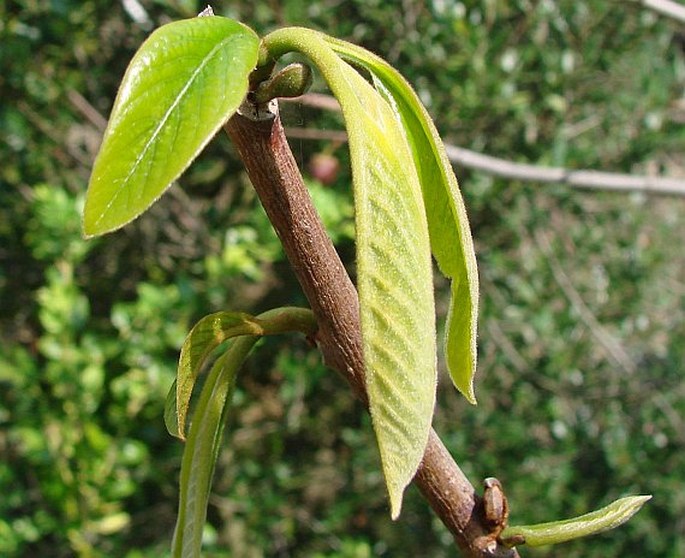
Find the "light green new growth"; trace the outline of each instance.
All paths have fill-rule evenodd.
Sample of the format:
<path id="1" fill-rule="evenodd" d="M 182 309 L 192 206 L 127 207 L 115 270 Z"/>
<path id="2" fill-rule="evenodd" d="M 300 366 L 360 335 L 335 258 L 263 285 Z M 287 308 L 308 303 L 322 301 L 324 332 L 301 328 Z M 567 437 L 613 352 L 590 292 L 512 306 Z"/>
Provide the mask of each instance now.
<path id="1" fill-rule="evenodd" d="M 357 274 L 367 394 L 390 500 L 392 518 L 399 516 L 403 491 L 413 477 L 423 456 L 432 420 L 437 379 L 435 317 L 428 227 L 418 174 L 402 126 L 389 103 L 354 69 L 340 58 L 328 44 L 325 35 L 308 29 L 288 28 L 269 34 L 262 43 L 275 59 L 286 51 L 299 51 L 309 58 L 317 67 L 341 105 L 348 133 L 353 173 L 356 227 Z"/>
<path id="2" fill-rule="evenodd" d="M 172 549 L 174 557 L 200 557 L 202 537 L 211 482 L 237 372 L 255 343 L 262 335 L 297 332 L 313 335 L 317 328 L 311 310 L 300 308 L 277 308 L 255 317 L 240 313 L 222 312 L 205 317 L 192 329 L 184 344 L 176 381 L 169 393 L 165 411 L 165 421 L 171 433 L 182 438 L 191 394 L 196 379 L 206 359 L 218 345 L 227 340 L 230 344 L 226 352 L 217 359 L 210 372 L 196 405 L 182 461 L 180 484 L 179 510 Z M 176 386 L 185 386 L 177 391 Z"/>
<path id="3" fill-rule="evenodd" d="M 172 557 L 177 558 L 195 558 L 201 555 L 202 539 L 212 478 L 226 420 L 226 415 L 235 383 L 237 372 L 258 339 L 254 336 L 244 336 L 233 341 L 228 350 L 216 361 L 207 379 L 196 407 L 182 460 L 180 482 L 179 508 L 172 546 Z"/>
<path id="4" fill-rule="evenodd" d="M 245 99 L 252 79 L 251 101 L 265 102 L 275 96 L 301 93 L 310 85 L 309 67 L 295 64 L 268 80 L 276 59 L 293 50 L 307 56 L 318 68 L 341 105 L 348 132 L 353 174 L 357 241 L 357 276 L 367 394 L 390 500 L 392 518 L 399 516 L 403 494 L 421 463 L 431 426 L 437 381 L 435 311 L 433 297 L 431 252 L 443 273 L 451 279 L 451 299 L 446 328 L 446 362 L 455 386 L 474 404 L 478 283 L 475 255 L 464 204 L 441 139 L 425 108 L 406 80 L 384 60 L 359 47 L 304 28 L 286 28 L 270 34 L 260 43 L 254 31 L 230 19 L 215 16 L 190 19 L 165 25 L 153 33 L 135 55 L 123 79 L 92 174 L 85 205 L 83 227 L 88 237 L 116 230 L 145 211 L 168 188 Z M 202 318 L 191 331 L 182 348 L 177 377 L 166 403 L 165 420 L 170 433 L 183 439 L 192 393 L 205 362 L 224 341 L 230 346 L 211 369 L 194 411 L 182 464 L 180 504 L 173 545 L 173 557 L 199 557 L 212 477 L 237 371 L 260 335 L 295 331 L 313 335 L 317 326 L 311 311 L 285 307 L 256 316 L 224 311 Z M 631 496 L 580 517 L 564 521 L 506 528 L 499 537 L 504 543 L 538 545 L 557 543 L 611 529 L 628 520 L 651 496 Z M 367 72 L 371 84 L 354 68 Z"/>
<path id="5" fill-rule="evenodd" d="M 167 399 L 165 413 L 165 421 L 170 434 L 185 440 L 185 423 L 193 389 L 204 364 L 213 351 L 228 339 L 242 335 L 261 336 L 297 331 L 312 335 L 316 330 L 317 324 L 310 309 L 287 307 L 273 310 L 257 317 L 243 313 L 222 311 L 204 317 L 191 329 L 182 346 L 175 383 Z"/>
<path id="6" fill-rule="evenodd" d="M 578 538 L 597 534 L 617 527 L 629 520 L 652 496 L 647 495 L 625 497 L 615 501 L 603 508 L 575 518 L 564 520 L 533 525 L 507 527 L 501 534 L 501 540 L 514 539 L 522 537 L 526 544 L 530 546 L 539 546 L 557 544 Z"/>
<path id="7" fill-rule="evenodd" d="M 446 363 L 455 386 L 472 403 L 476 403 L 473 383 L 476 369 L 476 336 L 479 290 L 476 260 L 467 214 L 457 181 L 441 139 L 430 116 L 415 92 L 401 74 L 381 58 L 356 45 L 326 36 L 327 41 L 339 55 L 370 73 L 377 88 L 386 98 L 401 122 L 411 148 L 421 184 L 427 215 L 432 251 L 440 269 L 451 281 L 451 300 L 445 328 L 446 334 L 445 347 Z"/>

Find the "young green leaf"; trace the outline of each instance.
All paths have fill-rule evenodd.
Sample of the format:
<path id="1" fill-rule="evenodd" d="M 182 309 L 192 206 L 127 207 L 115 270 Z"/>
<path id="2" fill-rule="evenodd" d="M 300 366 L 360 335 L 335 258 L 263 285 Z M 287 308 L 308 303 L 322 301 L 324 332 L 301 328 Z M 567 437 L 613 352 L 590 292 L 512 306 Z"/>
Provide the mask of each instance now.
<path id="1" fill-rule="evenodd" d="M 381 58 L 356 45 L 326 36 L 326 40 L 339 55 L 370 73 L 378 90 L 385 96 L 401 121 L 411 148 L 421 183 L 428 221 L 432 251 L 442 272 L 452 280 L 450 309 L 447 317 L 445 349 L 447 366 L 456 387 L 470 402 L 475 403 L 473 382 L 476 366 L 476 336 L 478 301 L 478 279 L 475 255 L 467 215 L 457 182 L 443 144 L 432 120 L 418 97 L 406 80 L 391 66 Z"/>
<path id="2" fill-rule="evenodd" d="M 316 323 L 312 313 L 309 309 L 285 307 L 273 310 L 256 317 L 243 313 L 222 311 L 204 317 L 193 327 L 187 336 L 181 349 L 174 391 L 170 393 L 167 399 L 165 411 L 165 421 L 167 428 L 172 435 L 184 439 L 186 418 L 193 389 L 199 374 L 206 360 L 214 350 L 225 341 L 236 336 L 248 335 L 259 336 L 297 331 L 310 335 L 316 331 Z"/>
<path id="3" fill-rule="evenodd" d="M 625 497 L 615 501 L 603 508 L 575 518 L 565 520 L 532 525 L 507 527 L 501 534 L 501 539 L 506 542 L 508 540 L 523 540 L 528 546 L 538 546 L 556 544 L 578 538 L 597 534 L 617 527 L 629 520 L 651 497 L 649 494 Z"/>
<path id="4" fill-rule="evenodd" d="M 218 358 L 210 371 L 195 408 L 182 460 L 180 484 L 179 510 L 173 544 L 173 557 L 200 557 L 202 536 L 211 481 L 237 372 L 252 348 L 261 335 L 291 332 L 300 332 L 313 336 L 318 326 L 312 313 L 309 309 L 285 307 L 267 311 L 255 317 L 237 313 L 222 312 L 205 317 L 192 329 L 184 344 L 177 383 L 186 385 L 182 392 L 183 403 L 177 406 L 176 399 L 177 392 L 172 386 L 165 409 L 165 421 L 172 434 L 182 435 L 189 401 L 184 398 L 189 397 L 197 372 L 214 348 L 224 340 L 231 337 L 227 351 Z"/>
<path id="5" fill-rule="evenodd" d="M 189 165 L 222 125 L 235 112 L 248 91 L 248 76 L 254 67 L 257 59 L 259 40 L 255 33 L 243 25 L 229 19 L 215 16 L 195 18 L 174 22 L 159 28 L 144 42 L 132 60 L 122 81 L 90 180 L 85 206 L 83 228 L 87 236 L 99 235 L 119 228 L 145 211 Z"/>
<path id="6" fill-rule="evenodd" d="M 401 126 L 388 102 L 353 68 L 333 52 L 322 34 L 310 30 L 293 28 L 277 31 L 266 37 L 262 43 L 274 57 L 290 50 L 300 51 L 316 65 L 341 105 L 347 126 L 353 171 L 356 229 L 357 273 L 367 393 L 390 499 L 392 518 L 398 517 L 404 489 L 414 476 L 422 457 L 428 437 L 434 408 L 436 379 L 435 317 L 429 235 L 420 184 L 411 151 Z"/>
<path id="7" fill-rule="evenodd" d="M 201 554 L 202 535 L 213 474 L 237 372 L 258 339 L 254 336 L 246 336 L 233 340 L 228 350 L 217 360 L 209 374 L 197 404 L 182 458 L 180 482 L 179 508 L 172 546 L 172 557 L 177 558 L 199 558 Z"/>

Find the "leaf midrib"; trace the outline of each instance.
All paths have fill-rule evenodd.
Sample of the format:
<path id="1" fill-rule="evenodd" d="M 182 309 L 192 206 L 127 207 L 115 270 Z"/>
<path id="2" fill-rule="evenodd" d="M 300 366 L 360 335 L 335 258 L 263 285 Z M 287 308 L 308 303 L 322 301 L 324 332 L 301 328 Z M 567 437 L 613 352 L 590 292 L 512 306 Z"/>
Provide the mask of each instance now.
<path id="1" fill-rule="evenodd" d="M 172 104 L 166 112 L 155 130 L 139 154 L 127 175 L 123 180 L 120 187 L 113 195 L 94 224 L 96 228 L 105 217 L 122 192 L 126 189 L 130 179 L 135 173 L 148 152 L 155 142 L 158 136 L 173 112 L 183 99 L 188 90 L 195 81 L 200 73 L 214 56 L 217 50 L 224 47 L 228 43 L 236 39 L 236 34 L 224 39 L 215 45 L 207 55 L 203 57 L 201 62 L 191 75 L 186 84 L 179 93 Z"/>

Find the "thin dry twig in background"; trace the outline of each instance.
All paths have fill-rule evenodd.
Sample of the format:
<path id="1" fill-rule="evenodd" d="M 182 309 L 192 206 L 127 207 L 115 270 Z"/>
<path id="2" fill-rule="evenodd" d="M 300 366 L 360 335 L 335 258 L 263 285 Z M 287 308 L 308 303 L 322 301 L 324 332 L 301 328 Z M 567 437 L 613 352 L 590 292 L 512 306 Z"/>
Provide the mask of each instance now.
<path id="1" fill-rule="evenodd" d="M 614 362 L 623 368 L 626 373 L 635 373 L 636 365 L 622 345 L 612 334 L 603 327 L 584 301 L 554 254 L 548 234 L 537 228 L 534 233 L 535 242 L 545 255 L 557 283 L 582 320 Z"/>
<path id="2" fill-rule="evenodd" d="M 587 188 L 628 192 L 632 191 L 659 194 L 685 196 L 685 180 L 670 178 L 611 173 L 589 170 L 573 170 L 556 167 L 547 167 L 518 163 L 482 154 L 466 149 L 446 144 L 447 155 L 453 164 L 501 177 L 531 182 L 552 183 L 561 183 L 576 188 Z M 341 130 L 323 130 L 304 128 L 287 128 L 288 137 L 311 140 L 326 140 L 342 142 L 347 140 L 347 133 Z M 97 128 L 103 131 L 107 122 L 88 101 L 76 91 L 71 90 L 68 97 L 73 106 Z M 326 94 L 309 93 L 294 100 L 307 106 L 330 111 L 339 111 L 340 107 L 334 97 Z"/>
<path id="3" fill-rule="evenodd" d="M 580 189 L 598 189 L 625 192 L 640 192 L 658 194 L 685 196 L 685 180 L 667 177 L 661 177 L 604 172 L 592 170 L 575 170 L 558 167 L 546 167 L 514 162 L 482 154 L 467 149 L 445 144 L 449 159 L 453 164 L 479 171 L 499 177 L 530 182 L 551 183 L 559 183 Z M 310 107 L 332 111 L 340 111 L 339 105 L 333 96 L 309 93 L 294 100 Z M 305 139 L 330 139 L 334 141 L 342 141 L 346 139 L 345 133 L 340 131 L 305 130 L 289 129 L 289 136 Z"/>
<path id="4" fill-rule="evenodd" d="M 685 23 L 685 5 L 679 3 L 671 0 L 642 0 L 641 2 L 643 6 L 656 12 L 662 15 L 683 23 Z"/>

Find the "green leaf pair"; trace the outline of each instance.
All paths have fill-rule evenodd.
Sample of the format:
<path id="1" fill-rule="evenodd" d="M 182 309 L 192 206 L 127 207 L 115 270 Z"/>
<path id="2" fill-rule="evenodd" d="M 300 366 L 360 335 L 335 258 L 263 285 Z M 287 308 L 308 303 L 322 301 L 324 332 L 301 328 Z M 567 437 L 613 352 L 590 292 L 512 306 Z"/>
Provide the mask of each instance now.
<path id="1" fill-rule="evenodd" d="M 317 327 L 311 310 L 298 308 L 281 308 L 264 313 L 256 317 L 234 312 L 221 312 L 207 316 L 195 325 L 184 342 L 176 379 L 168 395 L 165 410 L 165 424 L 172 435 L 185 439 L 185 425 L 192 391 L 200 372 L 211 353 L 225 341 L 229 341 L 229 347 L 215 362 L 209 373 L 196 405 L 182 460 L 180 484 L 179 509 L 172 550 L 174 557 L 199 556 L 211 483 L 237 373 L 260 336 L 297 331 L 312 336 Z"/>
<path id="2" fill-rule="evenodd" d="M 452 278 L 452 298 L 447 323 L 446 362 L 456 387 L 474 404 L 473 380 L 476 360 L 477 273 L 473 246 L 463 202 L 441 140 L 427 112 L 405 79 L 384 61 L 361 48 L 308 29 L 288 28 L 269 34 L 262 42 L 270 56 L 276 58 L 289 51 L 300 51 L 316 65 L 341 106 L 348 131 L 354 183 L 359 298 L 367 388 L 369 403 L 390 498 L 392 518 L 399 516 L 403 491 L 415 474 L 423 456 L 431 426 L 437 382 L 435 316 L 432 281 L 431 250 L 444 274 Z M 346 60 L 371 74 L 372 87 Z"/>
<path id="3" fill-rule="evenodd" d="M 366 383 L 370 408 L 390 498 L 392 518 L 399 516 L 403 492 L 420 464 L 431 427 L 437 379 L 436 335 L 431 253 L 452 283 L 452 300 L 447 321 L 446 363 L 455 384 L 470 402 L 475 402 L 473 387 L 478 289 L 475 259 L 465 209 L 445 151 L 432 121 L 407 82 L 384 61 L 360 48 L 308 29 L 292 28 L 273 32 L 260 43 L 256 35 L 243 25 L 221 17 L 203 17 L 169 24 L 154 32 L 136 54 L 124 77 L 90 181 L 84 216 L 84 232 L 91 236 L 117 229 L 145 211 L 184 170 L 225 121 L 235 112 L 247 95 L 251 76 L 261 76 L 283 53 L 296 51 L 305 55 L 318 68 L 341 105 L 348 129 L 353 171 L 357 240 L 358 281 Z M 214 317 L 220 336 L 203 326 L 191 333 L 191 349 L 183 351 L 174 412 L 166 413 L 171 431 L 182 438 L 187 406 L 200 362 L 226 335 L 254 335 L 253 324 L 242 317 Z M 370 74 L 370 84 L 353 65 Z"/>
<path id="4" fill-rule="evenodd" d="M 204 317 L 192 328 L 185 340 L 181 350 L 176 380 L 167 400 L 165 412 L 165 421 L 167 428 L 172 435 L 185 441 L 185 424 L 192 393 L 199 374 L 212 352 L 229 339 L 241 336 L 257 337 L 299 331 L 312 335 L 316 332 L 316 323 L 310 310 L 298 308 L 283 308 L 270 311 L 256 317 L 243 313 L 222 311 Z"/>

